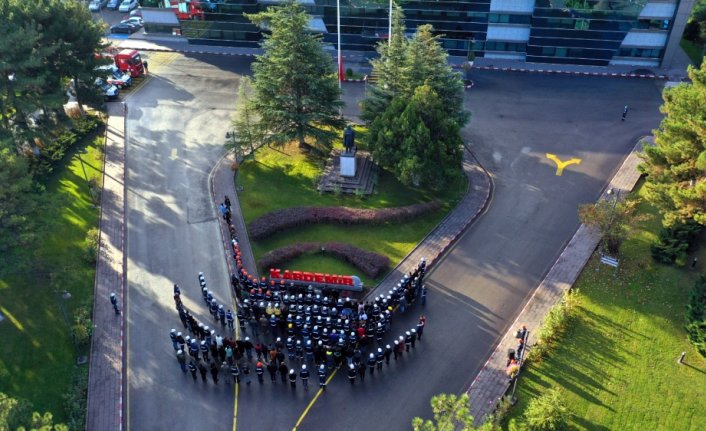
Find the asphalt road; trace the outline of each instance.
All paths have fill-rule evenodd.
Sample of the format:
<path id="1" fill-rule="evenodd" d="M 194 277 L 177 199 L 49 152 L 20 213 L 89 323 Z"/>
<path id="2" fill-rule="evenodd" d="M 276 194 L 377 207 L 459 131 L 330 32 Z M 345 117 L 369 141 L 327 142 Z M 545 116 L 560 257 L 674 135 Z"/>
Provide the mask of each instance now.
<path id="1" fill-rule="evenodd" d="M 428 317 L 424 338 L 413 354 L 361 385 L 350 387 L 343 376 L 336 376 L 339 384 L 320 397 L 297 430 L 318 430 L 337 422 L 343 429 L 406 430 L 414 416 L 431 417 L 430 398 L 437 393 L 459 393 L 466 390 L 495 346 L 578 226 L 577 206 L 582 203 L 594 202 L 636 140 L 658 126 L 661 117 L 658 110 L 660 102 L 659 83 L 651 81 L 485 72 L 476 72 L 473 77 L 476 86 L 466 93 L 467 106 L 474 116 L 463 134 L 493 178 L 495 189 L 488 211 L 460 239 L 428 276 L 429 300 L 424 310 L 415 308 L 393 323 L 393 334 L 397 335 L 412 327 L 421 312 Z M 551 152 L 564 161 L 574 157 L 582 159 L 580 164 L 567 166 L 560 177 L 556 175 L 556 164 L 545 157 Z M 619 120 L 625 103 L 631 107 L 626 123 Z"/>
<path id="2" fill-rule="evenodd" d="M 212 326 L 213 321 L 203 306 L 197 279 L 198 271 L 204 271 L 208 285 L 220 303 L 230 303 L 229 281 L 216 214 L 211 202 L 207 180 L 209 172 L 224 151 L 222 146 L 234 107 L 239 73 L 229 57 L 210 57 L 204 62 L 174 54 L 153 53 L 150 57 L 151 79 L 126 98 L 129 107 L 128 118 L 129 144 L 127 149 L 128 213 L 127 233 L 128 257 L 127 339 L 128 343 L 127 406 L 128 430 L 229 430 L 233 415 L 233 388 L 222 384 L 195 382 L 180 371 L 169 338 L 170 328 L 182 330 L 172 297 L 173 283 L 180 284 L 185 307 L 195 311 L 198 320 Z"/>
<path id="3" fill-rule="evenodd" d="M 334 376 L 329 388 L 305 414 L 298 430 L 345 429 L 408 429 L 412 416 L 430 416 L 429 400 L 435 393 L 464 391 L 498 340 L 579 224 L 575 212 L 579 203 L 593 202 L 636 139 L 659 125 L 659 84 L 649 81 L 481 72 L 473 74 L 476 86 L 465 95 L 473 117 L 463 134 L 493 177 L 496 191 L 487 213 L 469 229 L 429 276 L 429 301 L 425 309 L 414 308 L 393 322 L 394 336 L 413 326 L 422 311 L 428 318 L 424 338 L 409 356 L 352 387 L 343 374 Z M 128 421 L 130 430 L 230 429 L 233 417 L 233 388 L 193 382 L 181 374 L 168 338 L 169 329 L 179 325 L 171 296 L 171 284 L 180 282 L 187 307 L 195 309 L 202 321 L 209 321 L 198 297 L 196 274 L 202 270 L 221 303 L 229 294 L 215 211 L 209 206 L 207 174 L 219 156 L 233 106 L 238 76 L 248 69 L 244 59 L 210 56 L 193 59 L 171 54 L 161 67 L 157 54 L 150 57 L 150 70 L 157 75 L 140 90 L 129 96 L 128 201 L 128 275 L 129 279 L 128 336 Z M 237 425 L 241 430 L 292 429 L 316 392 L 313 378 L 310 391 L 278 384 L 242 386 L 239 391 Z M 356 115 L 354 100 L 365 88 L 361 85 L 346 85 L 346 115 Z M 555 175 L 557 165 L 545 157 L 550 152 L 562 159 L 581 158 L 581 164 L 567 166 L 561 176 Z M 626 122 L 619 121 L 625 103 L 632 106 Z"/>

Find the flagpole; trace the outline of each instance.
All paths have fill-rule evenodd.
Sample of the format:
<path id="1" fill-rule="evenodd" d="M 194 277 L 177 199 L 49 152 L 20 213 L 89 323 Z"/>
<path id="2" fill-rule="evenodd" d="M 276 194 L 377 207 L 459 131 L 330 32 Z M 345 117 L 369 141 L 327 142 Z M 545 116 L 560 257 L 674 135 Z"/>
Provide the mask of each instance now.
<path id="1" fill-rule="evenodd" d="M 389 0 L 389 17 L 388 36 L 388 44 L 391 45 L 392 29 L 392 22 L 393 4 L 393 0 Z"/>
<path id="2" fill-rule="evenodd" d="M 342 72 L 342 66 L 341 43 L 341 37 L 340 14 L 340 0 L 337 0 L 337 46 L 338 50 L 337 57 L 337 64 L 339 79 L 338 78 L 339 88 L 341 90 L 343 77 L 341 76 Z"/>

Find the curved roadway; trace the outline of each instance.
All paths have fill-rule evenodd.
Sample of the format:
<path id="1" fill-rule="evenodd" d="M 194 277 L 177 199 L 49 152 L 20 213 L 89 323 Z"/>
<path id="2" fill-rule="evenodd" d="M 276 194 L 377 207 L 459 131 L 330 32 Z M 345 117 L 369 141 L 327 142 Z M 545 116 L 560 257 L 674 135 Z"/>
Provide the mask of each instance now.
<path id="1" fill-rule="evenodd" d="M 328 390 L 302 415 L 317 391 L 292 390 L 281 383 L 239 388 L 237 426 L 241 430 L 289 430 L 301 419 L 298 430 L 345 429 L 408 429 L 413 416 L 430 417 L 429 399 L 436 393 L 464 391 L 526 300 L 577 227 L 577 204 L 594 201 L 635 141 L 659 124 L 659 84 L 653 81 L 479 72 L 473 77 L 477 84 L 465 97 L 473 117 L 464 135 L 495 181 L 495 192 L 487 212 L 459 240 L 428 276 L 429 300 L 425 310 L 415 307 L 393 322 L 393 335 L 410 328 L 422 312 L 429 317 L 424 338 L 410 355 L 352 388 L 343 375 L 335 375 Z M 234 390 L 221 384 L 195 382 L 180 372 L 168 337 L 169 329 L 180 325 L 171 298 L 171 284 L 180 282 L 187 307 L 195 309 L 202 321 L 211 322 L 200 304 L 195 273 L 203 271 L 221 303 L 229 297 L 226 266 L 222 254 L 218 224 L 208 196 L 207 174 L 223 151 L 221 145 L 235 101 L 238 75 L 249 72 L 247 60 L 210 56 L 190 58 L 172 54 L 156 55 L 149 60 L 155 78 L 129 99 L 128 195 L 128 428 L 132 430 L 232 429 Z M 562 176 L 555 176 L 556 165 L 545 156 L 551 152 L 561 159 L 580 158 L 582 163 L 566 167 Z M 346 114 L 353 115 L 363 86 L 348 86 Z M 628 122 L 619 121 L 624 103 L 631 105 Z"/>

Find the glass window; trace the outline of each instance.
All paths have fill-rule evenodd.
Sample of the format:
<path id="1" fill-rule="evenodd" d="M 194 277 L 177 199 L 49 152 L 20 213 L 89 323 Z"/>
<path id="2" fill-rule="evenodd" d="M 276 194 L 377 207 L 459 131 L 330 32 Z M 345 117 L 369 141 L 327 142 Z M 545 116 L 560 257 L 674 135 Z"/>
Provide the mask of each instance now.
<path id="1" fill-rule="evenodd" d="M 556 56 L 559 57 L 566 57 L 567 53 L 567 48 L 557 47 L 555 53 Z"/>

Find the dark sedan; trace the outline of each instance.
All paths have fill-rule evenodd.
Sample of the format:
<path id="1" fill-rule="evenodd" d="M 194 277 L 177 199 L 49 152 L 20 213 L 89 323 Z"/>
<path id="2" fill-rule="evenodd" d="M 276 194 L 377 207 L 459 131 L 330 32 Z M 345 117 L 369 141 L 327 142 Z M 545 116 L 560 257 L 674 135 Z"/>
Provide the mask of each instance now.
<path id="1" fill-rule="evenodd" d="M 112 26 L 110 28 L 111 33 L 120 33 L 131 34 L 139 30 L 139 27 L 134 24 L 127 22 L 122 22 Z"/>

